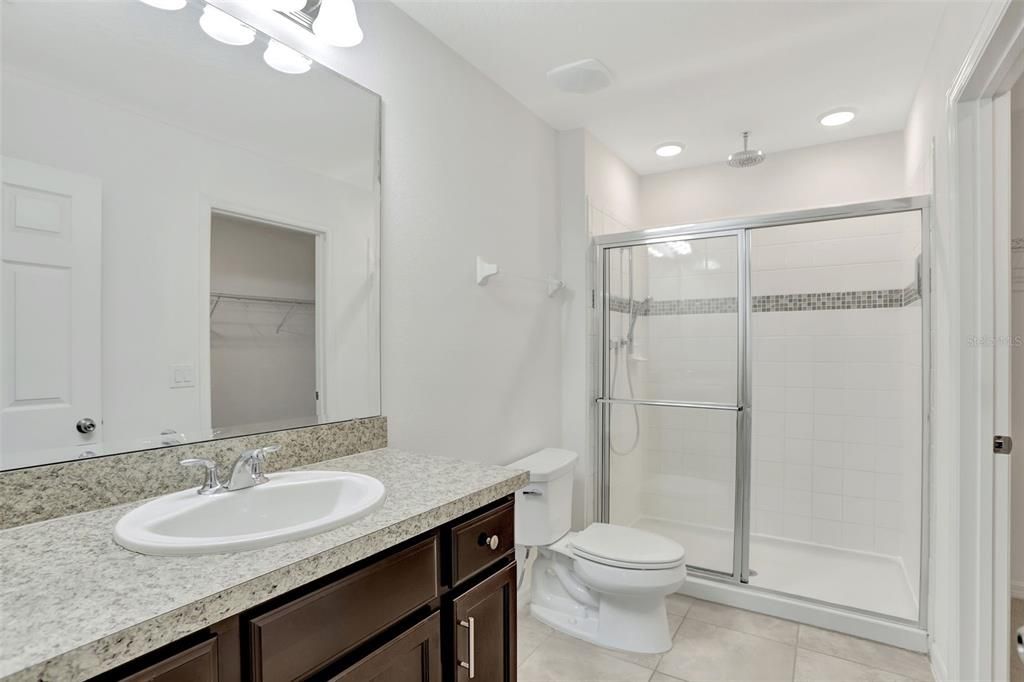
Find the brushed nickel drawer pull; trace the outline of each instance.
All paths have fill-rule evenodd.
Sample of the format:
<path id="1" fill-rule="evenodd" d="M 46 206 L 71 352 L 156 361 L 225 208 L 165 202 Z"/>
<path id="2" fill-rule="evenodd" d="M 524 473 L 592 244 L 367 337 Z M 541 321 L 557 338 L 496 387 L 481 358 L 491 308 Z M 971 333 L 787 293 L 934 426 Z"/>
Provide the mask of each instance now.
<path id="1" fill-rule="evenodd" d="M 500 544 L 500 537 L 496 534 L 488 536 L 488 535 L 482 533 L 479 537 L 479 544 L 487 547 L 492 550 L 497 550 Z"/>
<path id="2" fill-rule="evenodd" d="M 459 661 L 459 666 L 468 670 L 470 680 L 475 678 L 475 622 L 474 617 L 470 617 L 466 620 L 461 620 L 459 623 L 460 626 L 468 629 L 469 651 L 469 663 Z"/>

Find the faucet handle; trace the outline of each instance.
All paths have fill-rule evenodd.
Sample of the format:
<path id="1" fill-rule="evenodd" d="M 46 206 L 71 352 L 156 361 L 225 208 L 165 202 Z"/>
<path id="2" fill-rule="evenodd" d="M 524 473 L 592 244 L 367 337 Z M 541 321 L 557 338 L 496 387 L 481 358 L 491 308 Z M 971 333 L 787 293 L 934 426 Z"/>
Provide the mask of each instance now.
<path id="1" fill-rule="evenodd" d="M 221 489 L 216 462 L 210 459 L 202 458 L 192 458 L 179 461 L 182 466 L 199 467 L 205 467 L 205 476 L 203 484 L 196 492 L 201 495 L 208 495 L 217 492 Z"/>

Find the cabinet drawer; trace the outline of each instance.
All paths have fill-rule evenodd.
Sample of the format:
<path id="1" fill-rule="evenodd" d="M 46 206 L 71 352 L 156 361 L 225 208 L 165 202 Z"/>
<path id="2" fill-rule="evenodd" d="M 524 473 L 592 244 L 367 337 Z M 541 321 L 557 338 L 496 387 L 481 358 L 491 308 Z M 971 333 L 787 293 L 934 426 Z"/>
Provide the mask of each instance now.
<path id="1" fill-rule="evenodd" d="M 451 530 L 451 565 L 452 569 L 451 584 L 456 585 L 502 558 L 514 549 L 514 502 L 510 501 L 496 509 L 456 525 Z"/>
<path id="2" fill-rule="evenodd" d="M 439 586 L 437 536 L 431 537 L 296 600 L 250 619 L 248 624 L 251 647 L 251 667 L 253 679 L 259 682 L 280 682 L 298 679 L 317 671 L 403 617 L 437 597 Z"/>
<path id="3" fill-rule="evenodd" d="M 125 677 L 117 677 L 125 682 L 217 682 L 218 675 L 217 637 L 212 637 L 207 640 Z"/>
<path id="4" fill-rule="evenodd" d="M 329 682 L 441 682 L 441 617 L 439 613 L 434 613 L 344 671 L 330 678 Z"/>

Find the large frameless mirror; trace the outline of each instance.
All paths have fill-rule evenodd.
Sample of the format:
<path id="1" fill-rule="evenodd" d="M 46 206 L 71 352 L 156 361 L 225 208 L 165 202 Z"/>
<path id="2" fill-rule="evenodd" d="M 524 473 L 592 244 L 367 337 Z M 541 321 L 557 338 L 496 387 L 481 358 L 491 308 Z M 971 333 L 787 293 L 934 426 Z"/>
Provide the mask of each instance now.
<path id="1" fill-rule="evenodd" d="M 2 287 L 3 404 L 0 467 L 7 469 L 361 417 L 379 415 L 379 97 L 225 15 L 193 3 L 169 12 L 138 2 L 59 2 L 2 4 L 2 168 L 3 172 Z"/>

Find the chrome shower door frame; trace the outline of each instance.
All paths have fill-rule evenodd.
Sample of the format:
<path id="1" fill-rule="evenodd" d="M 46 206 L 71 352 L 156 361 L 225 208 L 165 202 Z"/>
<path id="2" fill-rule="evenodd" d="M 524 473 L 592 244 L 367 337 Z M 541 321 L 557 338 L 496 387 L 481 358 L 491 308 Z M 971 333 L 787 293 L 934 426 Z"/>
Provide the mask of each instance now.
<path id="1" fill-rule="evenodd" d="M 733 562 L 732 573 L 691 566 L 690 570 L 701 577 L 742 585 L 746 589 L 798 599 L 804 602 L 902 625 L 927 628 L 928 564 L 930 532 L 930 371 L 931 302 L 930 253 L 931 212 L 929 198 L 924 195 L 758 216 L 662 227 L 594 237 L 592 241 L 592 321 L 598 346 L 593 362 L 595 394 L 593 398 L 598 408 L 593 435 L 597 456 L 593 474 L 595 520 L 607 522 L 610 516 L 610 407 L 615 404 L 700 409 L 734 410 L 737 414 L 736 435 L 736 469 Z M 753 405 L 752 395 L 753 351 L 750 249 L 752 232 L 757 229 L 906 212 L 919 212 L 921 220 L 921 263 L 919 283 L 922 308 L 921 359 L 922 365 L 920 567 L 918 603 L 918 618 L 911 620 L 749 585 L 752 423 Z M 610 395 L 609 358 L 609 320 L 610 306 L 608 260 L 614 249 L 691 239 L 730 236 L 737 236 L 738 277 L 737 302 L 738 363 L 736 404 L 617 399 Z"/>

